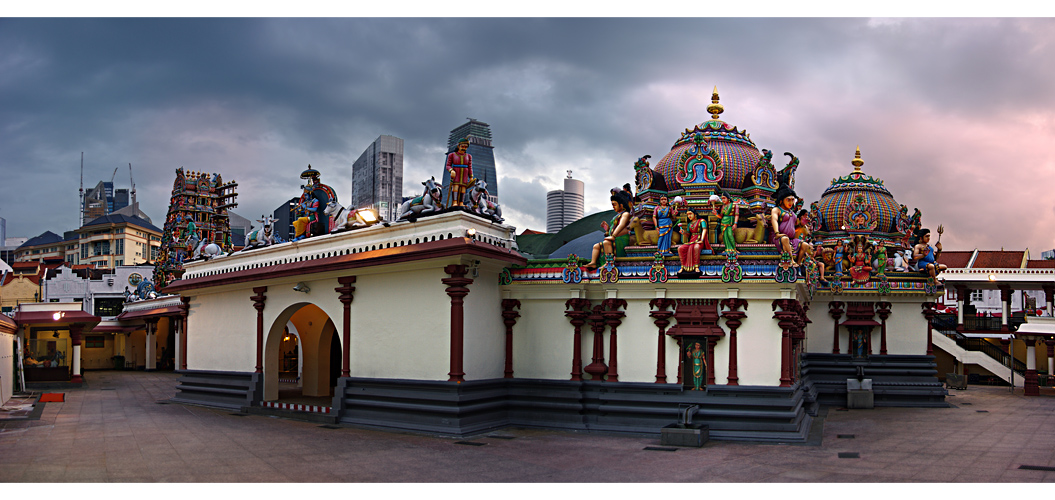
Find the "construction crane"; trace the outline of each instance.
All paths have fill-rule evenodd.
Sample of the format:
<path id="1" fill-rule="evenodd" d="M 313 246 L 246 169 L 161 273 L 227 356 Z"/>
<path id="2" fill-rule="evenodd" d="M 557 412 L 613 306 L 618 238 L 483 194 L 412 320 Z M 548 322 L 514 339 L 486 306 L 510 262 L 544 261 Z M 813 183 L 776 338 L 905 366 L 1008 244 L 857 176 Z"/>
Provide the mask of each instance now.
<path id="1" fill-rule="evenodd" d="M 112 185 L 116 175 L 117 171 L 119 167 L 115 167 L 115 169 L 110 182 L 111 184 Z"/>

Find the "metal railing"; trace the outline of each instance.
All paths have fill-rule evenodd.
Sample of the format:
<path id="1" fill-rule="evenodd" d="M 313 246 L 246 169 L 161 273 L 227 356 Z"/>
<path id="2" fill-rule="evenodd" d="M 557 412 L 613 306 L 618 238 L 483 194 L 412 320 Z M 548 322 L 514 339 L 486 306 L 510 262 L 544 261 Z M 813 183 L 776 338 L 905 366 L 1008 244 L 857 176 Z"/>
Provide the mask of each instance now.
<path id="1" fill-rule="evenodd" d="M 975 331 L 1002 331 L 1002 317 L 964 316 L 964 329 Z M 957 326 L 957 314 L 938 314 L 933 318 L 932 323 L 935 329 L 944 330 L 955 330 Z M 1018 312 L 1013 314 L 1009 319 L 1009 331 L 1013 332 L 1017 330 L 1021 324 L 1026 322 L 1024 313 Z"/>
<path id="2" fill-rule="evenodd" d="M 1026 369 L 1025 363 L 1012 357 L 999 346 L 995 345 L 987 339 L 966 337 L 958 332 L 950 330 L 945 330 L 941 332 L 955 341 L 959 346 L 965 350 L 982 352 L 998 362 L 1003 366 L 1008 367 L 1011 360 L 1013 359 L 1015 372 L 1023 376 Z"/>

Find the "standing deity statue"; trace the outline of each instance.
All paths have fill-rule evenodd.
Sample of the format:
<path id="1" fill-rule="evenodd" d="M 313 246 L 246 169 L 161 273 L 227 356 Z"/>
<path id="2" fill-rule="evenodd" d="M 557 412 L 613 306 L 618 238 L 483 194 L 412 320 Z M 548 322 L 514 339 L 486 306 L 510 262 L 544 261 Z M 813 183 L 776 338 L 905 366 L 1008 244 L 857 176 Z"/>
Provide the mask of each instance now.
<path id="1" fill-rule="evenodd" d="M 693 349 L 686 351 L 686 358 L 690 359 L 691 365 L 693 386 L 693 390 L 703 390 L 705 384 L 705 380 L 707 369 L 706 351 L 702 349 L 700 342 L 695 342 Z"/>
<path id="2" fill-rule="evenodd" d="M 735 229 L 738 224 L 739 214 L 739 207 L 737 203 L 731 200 L 727 193 L 721 192 L 718 196 L 719 201 L 715 202 L 713 195 L 710 200 L 712 204 L 712 215 L 719 219 L 719 234 L 727 255 L 736 255 Z"/>
<path id="3" fill-rule="evenodd" d="M 447 155 L 445 167 L 450 174 L 448 201 L 447 206 L 461 206 L 467 190 L 472 183 L 473 179 L 472 162 L 472 157 L 467 151 L 469 144 L 468 138 L 463 138 L 458 142 L 456 151 L 452 152 Z"/>
<path id="4" fill-rule="evenodd" d="M 670 251 L 671 244 L 674 233 L 674 219 L 678 216 L 677 206 L 671 206 L 666 195 L 660 197 L 659 204 L 654 210 L 652 220 L 657 232 L 657 251 L 664 255 L 673 255 Z"/>

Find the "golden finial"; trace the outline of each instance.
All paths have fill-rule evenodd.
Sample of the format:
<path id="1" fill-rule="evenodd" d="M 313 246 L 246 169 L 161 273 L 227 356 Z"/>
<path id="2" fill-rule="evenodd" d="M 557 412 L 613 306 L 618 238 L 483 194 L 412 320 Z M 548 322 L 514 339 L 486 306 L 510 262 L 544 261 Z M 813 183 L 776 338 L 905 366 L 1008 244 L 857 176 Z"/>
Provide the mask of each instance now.
<path id="1" fill-rule="evenodd" d="M 712 104 L 707 107 L 706 110 L 711 113 L 711 118 L 715 120 L 719 119 L 719 115 L 724 111 L 724 107 L 719 103 L 719 94 L 715 85 L 712 95 Z"/>
<path id="2" fill-rule="evenodd" d="M 855 153 L 855 158 L 850 162 L 855 167 L 854 170 L 856 172 L 861 172 L 861 166 L 863 166 L 864 162 L 861 158 L 861 154 L 859 146 L 858 146 Z"/>

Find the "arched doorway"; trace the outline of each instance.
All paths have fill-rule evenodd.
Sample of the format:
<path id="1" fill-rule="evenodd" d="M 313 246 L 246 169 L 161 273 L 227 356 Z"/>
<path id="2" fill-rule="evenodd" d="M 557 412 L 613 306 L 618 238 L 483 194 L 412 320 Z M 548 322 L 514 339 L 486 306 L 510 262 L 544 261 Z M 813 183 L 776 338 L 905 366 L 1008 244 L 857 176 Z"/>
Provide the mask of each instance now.
<path id="1" fill-rule="evenodd" d="M 272 324 L 265 342 L 264 363 L 264 401 L 279 401 L 296 398 L 298 404 L 312 404 L 328 406 L 336 383 L 334 366 L 336 362 L 336 375 L 340 373 L 341 348 L 335 325 L 326 313 L 316 305 L 308 303 L 299 303 L 287 307 Z M 279 382 L 289 374 L 291 365 L 287 356 L 291 350 L 291 343 L 296 343 L 297 384 Z"/>

